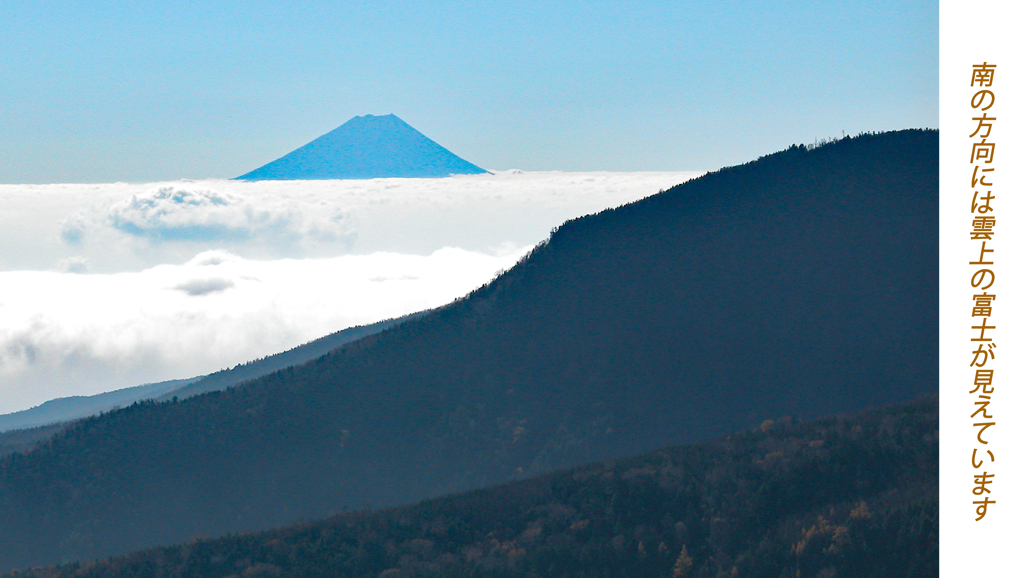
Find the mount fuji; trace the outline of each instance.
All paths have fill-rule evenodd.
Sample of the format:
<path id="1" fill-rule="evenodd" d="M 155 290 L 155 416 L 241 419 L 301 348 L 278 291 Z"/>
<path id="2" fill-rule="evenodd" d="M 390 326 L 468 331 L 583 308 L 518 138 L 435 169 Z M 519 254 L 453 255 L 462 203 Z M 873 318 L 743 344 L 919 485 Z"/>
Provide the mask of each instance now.
<path id="1" fill-rule="evenodd" d="M 241 176 L 236 180 L 302 180 L 386 178 L 393 177 L 418 178 L 444 177 L 457 174 L 481 174 L 487 171 L 455 155 L 393 114 L 380 116 L 368 115 L 355 117 L 334 130 L 271 162 Z"/>

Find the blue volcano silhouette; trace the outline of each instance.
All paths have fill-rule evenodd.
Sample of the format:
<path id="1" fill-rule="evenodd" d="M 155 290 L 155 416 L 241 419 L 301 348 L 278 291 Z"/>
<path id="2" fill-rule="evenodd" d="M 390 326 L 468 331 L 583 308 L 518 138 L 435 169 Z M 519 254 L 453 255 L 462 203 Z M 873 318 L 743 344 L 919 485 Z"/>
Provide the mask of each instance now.
<path id="1" fill-rule="evenodd" d="M 293 180 L 362 179 L 396 177 L 417 178 L 444 177 L 456 174 L 479 174 L 488 172 L 457 156 L 427 137 L 393 114 L 380 116 L 368 115 L 355 117 L 334 130 L 275 160 L 237 178 L 237 180 Z"/>

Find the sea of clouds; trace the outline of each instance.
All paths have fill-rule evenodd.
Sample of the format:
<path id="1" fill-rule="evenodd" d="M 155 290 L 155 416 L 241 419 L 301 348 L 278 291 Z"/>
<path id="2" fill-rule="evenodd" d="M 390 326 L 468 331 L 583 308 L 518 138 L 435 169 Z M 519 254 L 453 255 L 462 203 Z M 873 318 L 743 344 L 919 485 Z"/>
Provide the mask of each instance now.
<path id="1" fill-rule="evenodd" d="M 576 173 L 503 171 L 492 174 L 430 179 L 379 179 L 355 181 L 279 181 L 247 182 L 216 180 L 131 184 L 0 185 L 0 405 L 0 413 L 20 410 L 57 397 L 92 394 L 150 382 L 200 375 L 283 350 L 342 329 L 443 305 L 489 281 L 565 220 L 642 198 L 694 177 L 698 173 Z"/>

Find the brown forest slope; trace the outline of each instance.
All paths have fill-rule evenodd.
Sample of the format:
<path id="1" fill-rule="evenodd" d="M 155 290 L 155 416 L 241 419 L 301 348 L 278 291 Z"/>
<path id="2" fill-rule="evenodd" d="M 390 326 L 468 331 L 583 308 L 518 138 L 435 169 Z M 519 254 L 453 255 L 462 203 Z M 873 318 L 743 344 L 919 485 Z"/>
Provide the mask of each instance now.
<path id="1" fill-rule="evenodd" d="M 938 405 L 935 396 L 889 408 L 797 425 L 781 419 L 755 430 L 688 447 L 674 447 L 646 455 L 594 464 L 565 472 L 377 513 L 355 513 L 276 531 L 193 542 L 92 564 L 77 564 L 22 574 L 24 578 L 120 578 L 150 576 L 205 578 L 256 576 L 305 577 L 525 577 L 529 576 L 711 578 L 718 576 L 788 578 L 800 576 L 914 577 L 938 576 Z"/>

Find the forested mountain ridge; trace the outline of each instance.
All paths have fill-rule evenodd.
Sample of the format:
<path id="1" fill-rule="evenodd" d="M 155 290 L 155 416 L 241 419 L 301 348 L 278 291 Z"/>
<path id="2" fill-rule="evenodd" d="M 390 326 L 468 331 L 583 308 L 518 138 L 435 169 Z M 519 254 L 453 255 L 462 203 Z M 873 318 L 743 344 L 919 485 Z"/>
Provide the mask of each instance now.
<path id="1" fill-rule="evenodd" d="M 418 312 L 398 318 L 384 320 L 375 323 L 347 328 L 279 353 L 268 356 L 203 376 L 155 383 L 95 395 L 55 399 L 30 409 L 0 416 L 0 457 L 16 451 L 27 451 L 76 420 L 130 405 L 136 401 L 184 399 L 204 393 L 222 390 L 290 366 L 301 364 L 321 356 L 340 346 L 425 314 Z"/>
<path id="2" fill-rule="evenodd" d="M 938 402 L 932 396 L 912 403 L 801 424 L 785 419 L 768 421 L 756 430 L 690 446 L 669 448 L 641 456 L 593 464 L 573 470 L 381 512 L 352 513 L 274 531 L 191 542 L 90 564 L 77 564 L 16 574 L 21 578 L 118 578 L 152 576 L 189 578 L 259 576 L 302 577 L 528 577 L 533 576 L 709 578 L 794 578 L 799 576 L 920 577 L 938 576 Z"/>
<path id="3" fill-rule="evenodd" d="M 938 264 L 938 134 L 934 131 L 903 131 L 841 140 L 812 150 L 798 147 L 711 174 L 626 206 L 567 222 L 519 264 L 485 287 L 429 315 L 339 348 L 326 356 L 235 388 L 174 403 L 143 404 L 87 420 L 26 455 L 16 454 L 0 460 L 0 569 L 91 558 L 207 535 L 266 528 L 349 509 L 400 504 L 583 463 L 721 435 L 782 414 L 808 418 L 892 402 L 937 390 Z"/>
<path id="4" fill-rule="evenodd" d="M 418 312 L 397 318 L 383 320 L 375 323 L 347 328 L 298 346 L 289 350 L 200 377 L 182 387 L 154 398 L 158 401 L 166 401 L 175 398 L 183 399 L 209 392 L 222 390 L 291 366 L 303 364 L 345 344 L 352 342 L 421 316 L 427 312 Z"/>
<path id="5" fill-rule="evenodd" d="M 167 392 L 182 388 L 198 378 L 172 380 L 135 386 L 88 396 L 72 396 L 52 399 L 32 408 L 0 415 L 0 440 L 4 432 L 47 426 L 90 416 L 119 407 L 124 407 L 138 401 L 156 398 Z"/>

